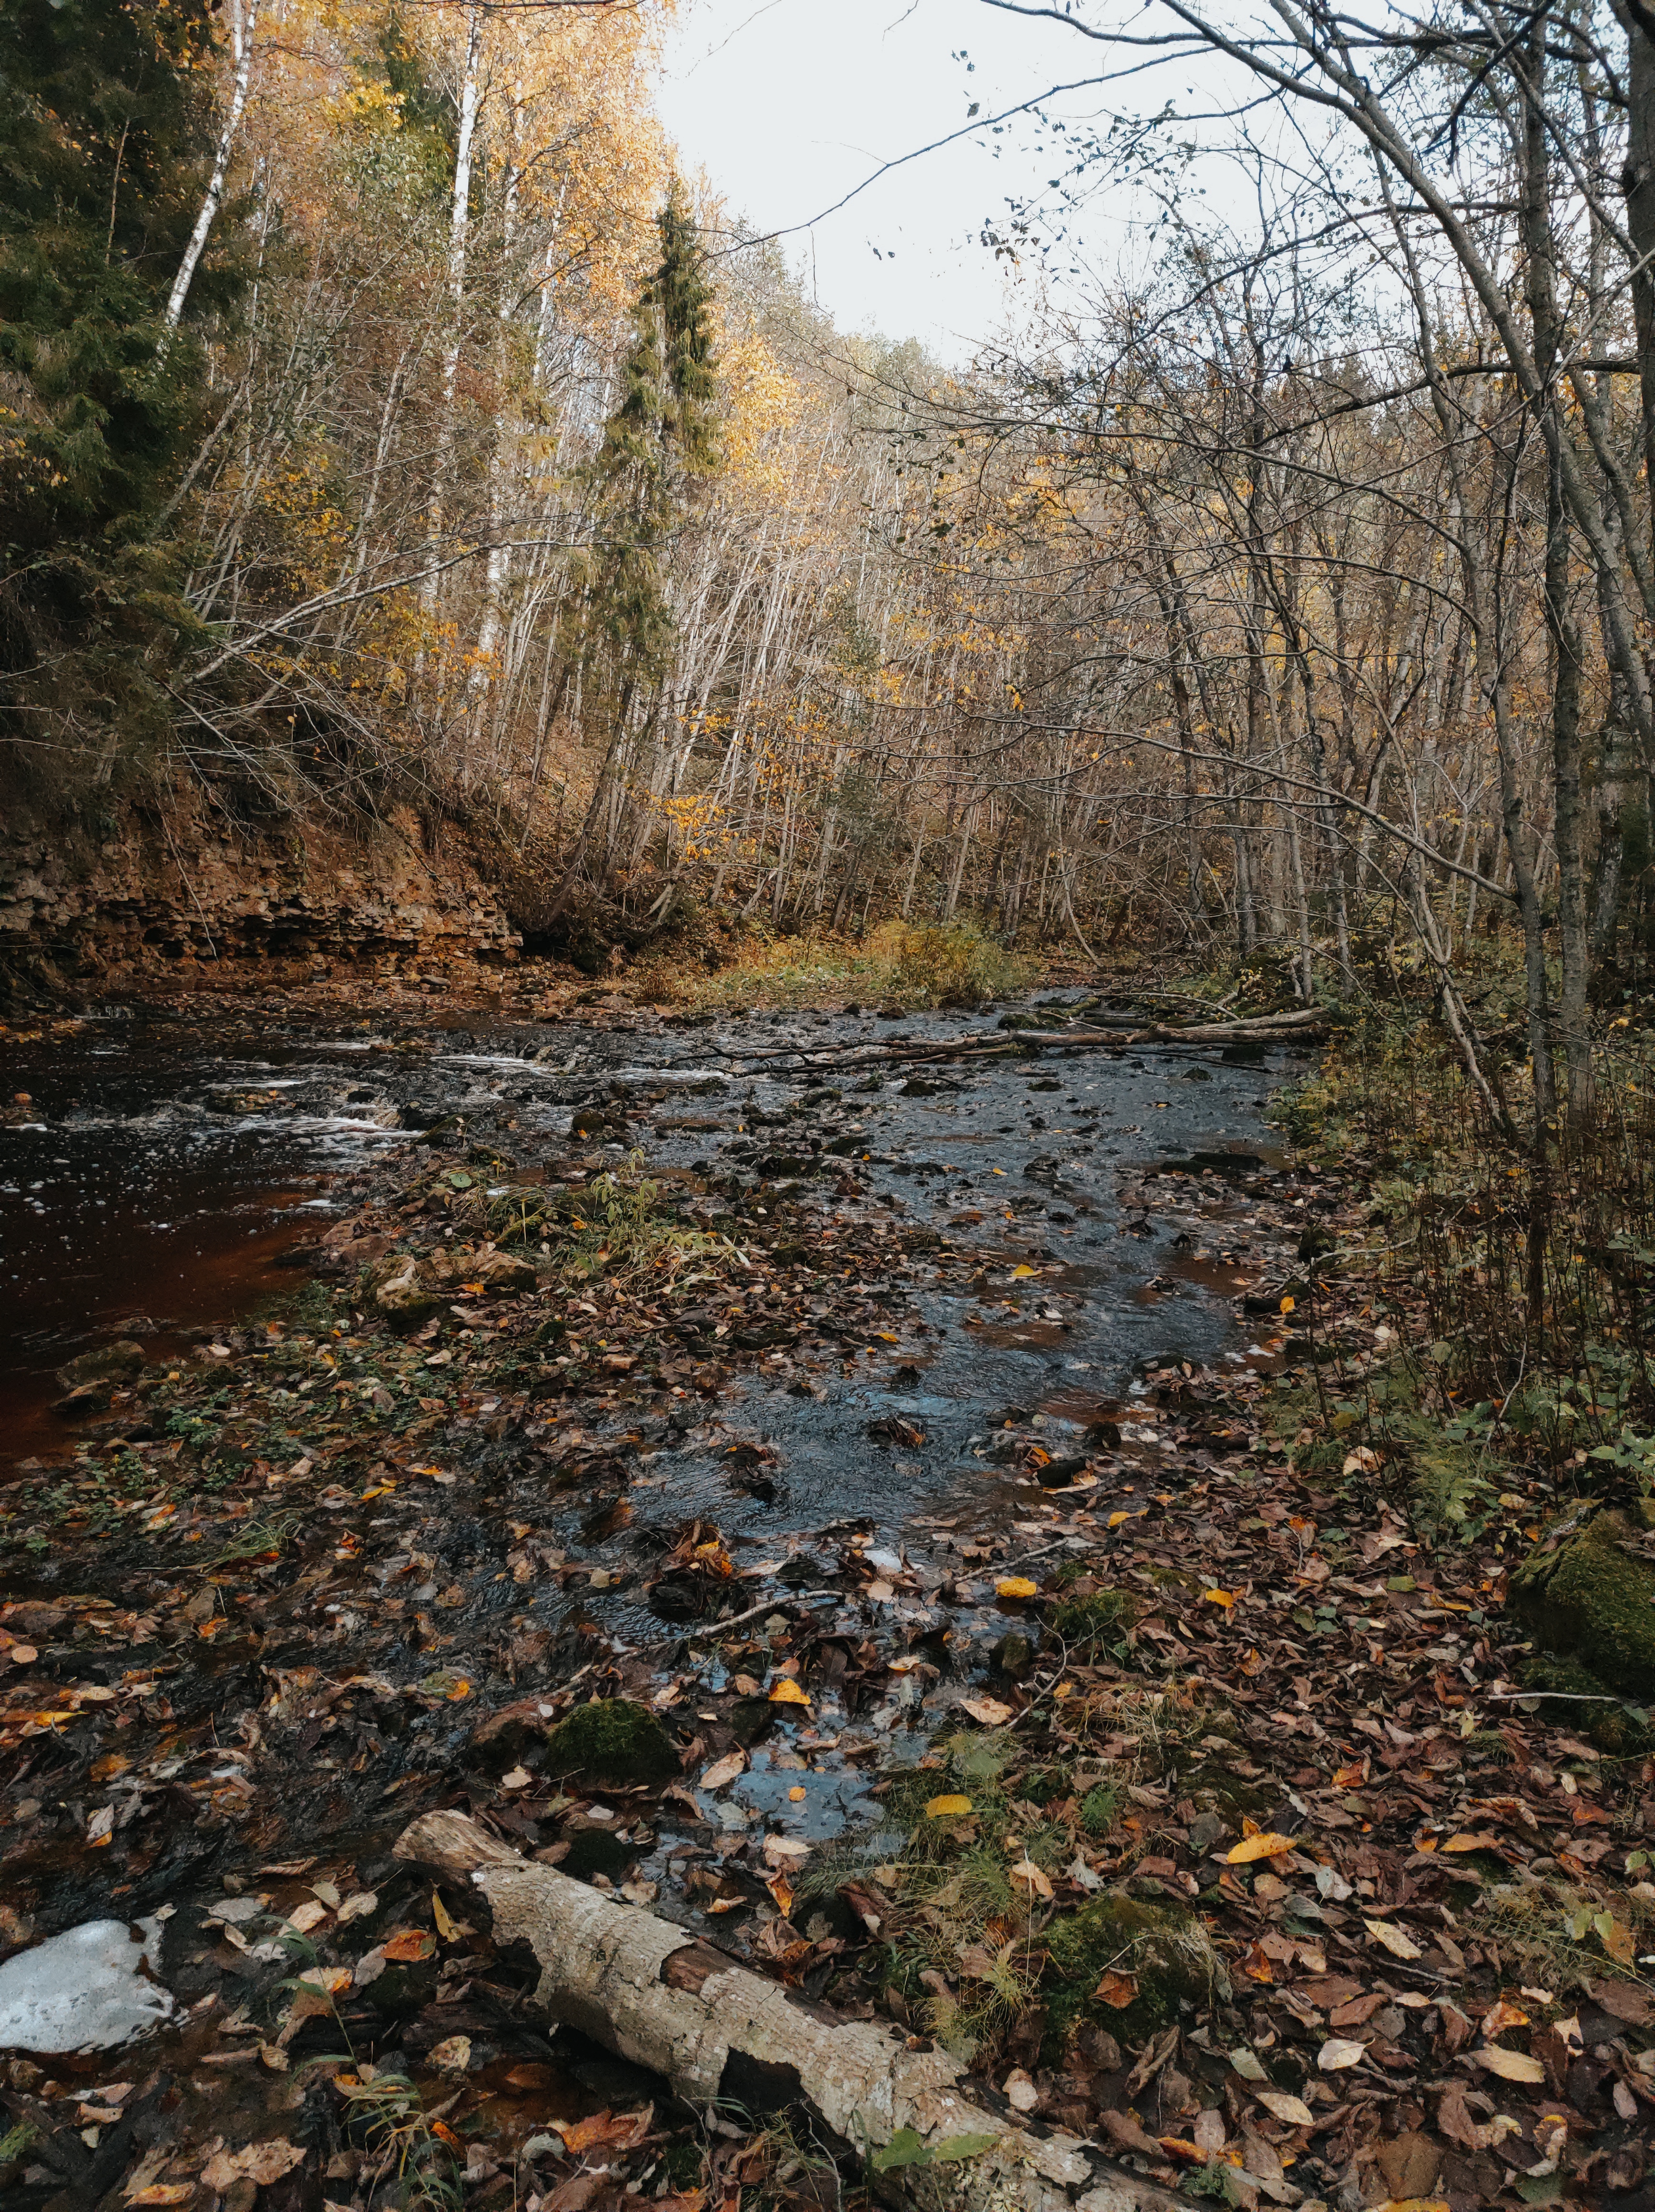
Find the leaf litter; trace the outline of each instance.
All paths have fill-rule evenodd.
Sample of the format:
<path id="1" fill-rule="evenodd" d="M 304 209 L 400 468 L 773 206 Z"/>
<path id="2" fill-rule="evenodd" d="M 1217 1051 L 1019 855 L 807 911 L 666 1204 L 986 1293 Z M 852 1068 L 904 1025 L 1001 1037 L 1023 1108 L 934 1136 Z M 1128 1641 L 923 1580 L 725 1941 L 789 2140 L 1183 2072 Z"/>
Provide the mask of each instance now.
<path id="1" fill-rule="evenodd" d="M 1361 1314 L 1356 1269 L 1308 1289 L 1294 1261 L 1306 1207 L 1331 1240 L 1354 1234 L 1359 1194 L 1334 1175 L 1251 1161 L 1246 1228 L 1234 1223 L 1235 1168 L 1194 1161 L 1120 1172 L 1124 1233 L 1145 1237 L 1168 1215 L 1223 1243 L 1229 1292 L 1267 1331 L 1252 1365 L 1149 1364 L 1129 1402 L 1094 1401 L 1074 1420 L 1010 1406 L 984 1415 L 973 1486 L 886 1545 L 845 1523 L 745 1547 L 703 1513 L 651 1553 L 633 1516 L 663 1457 L 698 1439 L 737 1484 L 773 1482 L 780 1455 L 738 1430 L 752 1376 L 813 1396 L 834 1366 L 925 1355 L 918 1294 L 944 1285 L 982 1319 L 986 1285 L 1050 1287 L 1052 1270 L 876 1214 L 854 1151 L 761 1154 L 750 1184 L 682 1190 L 581 1142 L 629 1128 L 594 1113 L 535 1183 L 458 1138 L 376 1167 L 330 1254 L 338 1285 L 286 1320 L 225 1329 L 66 1480 L 13 1494 L 0 1740 L 8 1764 L 1 1921 L 14 1975 L 82 1922 L 176 1902 L 155 1972 L 174 2017 L 123 2051 L 10 2056 L 0 2180 L 41 2206 L 192 2203 L 303 2187 L 361 2209 L 429 2199 L 615 2212 L 632 2183 L 678 2212 L 739 2193 L 820 2208 L 823 2160 L 774 2127 L 682 2113 L 651 2079 L 535 2014 L 527 1979 L 469 1920 L 462 1889 L 422 1883 L 387 1847 L 416 1812 L 458 1804 L 529 1855 L 670 1917 L 838 2011 L 942 2042 L 1015 2112 L 1078 2132 L 1160 2185 L 1245 2206 L 1633 2201 L 1651 2161 L 1655 2005 L 1641 1972 L 1655 1900 L 1641 1834 L 1648 1758 L 1588 1742 L 1579 1711 L 1519 1694 L 1502 1598 L 1529 1497 L 1458 1545 L 1432 1552 L 1358 1449 L 1334 1473 L 1300 1465 L 1330 1427 L 1300 1313 L 1331 1337 Z M 924 1417 L 903 1413 L 876 1443 L 923 1450 Z"/>

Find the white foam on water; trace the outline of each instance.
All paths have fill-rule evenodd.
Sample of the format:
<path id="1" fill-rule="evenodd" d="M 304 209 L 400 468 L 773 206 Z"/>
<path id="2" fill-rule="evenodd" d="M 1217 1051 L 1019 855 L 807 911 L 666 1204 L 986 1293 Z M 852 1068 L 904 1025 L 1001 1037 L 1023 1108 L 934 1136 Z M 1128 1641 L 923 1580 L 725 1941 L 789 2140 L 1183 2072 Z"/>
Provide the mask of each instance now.
<path id="1" fill-rule="evenodd" d="M 173 1994 L 141 1971 L 159 1966 L 161 1923 L 157 1917 L 130 1923 L 110 1918 L 82 1923 L 0 1963 L 0 2047 L 50 2054 L 114 2048 L 172 2016 Z M 142 1933 L 135 1940 L 132 1926 Z"/>

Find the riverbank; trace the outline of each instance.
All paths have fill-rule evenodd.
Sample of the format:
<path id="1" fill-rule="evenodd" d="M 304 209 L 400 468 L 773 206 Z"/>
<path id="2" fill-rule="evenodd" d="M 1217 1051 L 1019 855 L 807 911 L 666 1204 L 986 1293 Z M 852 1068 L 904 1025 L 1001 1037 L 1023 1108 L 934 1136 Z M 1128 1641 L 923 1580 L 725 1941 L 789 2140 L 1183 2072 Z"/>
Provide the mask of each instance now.
<path id="1" fill-rule="evenodd" d="M 560 1142 L 452 1121 L 367 1170 L 296 1309 L 203 1338 L 163 1372 L 95 1378 L 79 1464 L 9 1498 L 4 1871 L 14 1943 L 100 1912 L 172 1906 L 160 1972 L 187 2017 L 120 2057 L 12 2063 L 18 2202 L 85 2203 L 145 2177 L 197 2206 L 230 2197 L 235 2158 L 258 2139 L 302 2186 L 366 2206 L 411 2174 L 480 2203 L 619 2204 L 627 2185 L 819 2205 L 829 2172 L 772 2124 L 672 2115 L 656 2085 L 536 2016 L 521 1976 L 467 1920 L 464 1887 L 421 1885 L 389 1846 L 415 1814 L 442 1804 L 854 2017 L 876 2015 L 968 2057 L 987 2100 L 1092 2136 L 1125 2171 L 1240 2203 L 1533 2202 L 1537 2165 L 1580 2190 L 1635 2190 L 1645 2167 L 1640 1753 L 1604 1753 L 1568 1708 L 1525 1703 L 1503 1593 L 1545 1500 L 1515 1490 L 1462 1542 L 1422 1543 L 1406 1487 L 1348 1432 L 1400 1319 L 1376 1295 L 1369 1192 L 1335 1167 L 1238 1149 L 1201 1162 L 1098 1131 L 1096 1103 L 1148 1114 L 1201 1060 L 1116 1052 L 991 1071 L 916 1102 L 825 1079 L 585 1080 Z M 1112 1392 L 1076 1358 L 1101 1260 L 1075 1253 L 1100 1227 L 1127 1261 L 1140 1352 L 1112 1335 Z M 1013 1080 L 1023 1097 L 964 1187 L 935 1155 Z M 1219 1296 L 1259 1334 L 1228 1338 L 1182 1302 Z M 916 1219 L 929 1158 L 944 1202 Z"/>

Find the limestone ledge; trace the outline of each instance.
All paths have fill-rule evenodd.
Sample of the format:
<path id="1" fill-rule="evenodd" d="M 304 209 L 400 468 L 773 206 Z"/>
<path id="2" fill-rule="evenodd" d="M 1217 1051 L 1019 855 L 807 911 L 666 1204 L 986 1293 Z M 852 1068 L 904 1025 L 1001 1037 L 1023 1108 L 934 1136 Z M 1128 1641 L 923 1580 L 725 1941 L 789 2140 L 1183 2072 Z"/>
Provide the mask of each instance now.
<path id="1" fill-rule="evenodd" d="M 500 904 L 461 851 L 427 852 L 414 817 L 394 818 L 361 839 L 313 824 L 268 839 L 219 833 L 187 817 L 167 820 L 130 818 L 98 841 L 0 832 L 0 961 L 40 962 L 82 976 L 181 962 L 458 953 L 493 962 L 514 960 L 519 942 Z"/>

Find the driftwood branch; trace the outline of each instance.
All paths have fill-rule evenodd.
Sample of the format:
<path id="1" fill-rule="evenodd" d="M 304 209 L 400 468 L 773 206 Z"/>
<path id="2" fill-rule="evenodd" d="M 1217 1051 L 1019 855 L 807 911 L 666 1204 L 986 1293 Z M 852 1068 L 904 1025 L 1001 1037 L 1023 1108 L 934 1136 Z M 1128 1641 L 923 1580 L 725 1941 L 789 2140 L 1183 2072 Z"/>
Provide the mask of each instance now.
<path id="1" fill-rule="evenodd" d="M 700 2108 L 724 2100 L 760 2113 L 803 2105 L 815 2124 L 848 2150 L 868 2156 L 888 2147 L 900 2130 L 912 2130 L 928 2149 L 924 2160 L 879 2173 L 880 2186 L 937 2212 L 1179 2212 L 1187 2201 L 1122 2168 L 1092 2143 L 987 2107 L 961 2092 L 963 2069 L 940 2050 L 912 2044 L 886 2025 L 843 2020 L 652 1914 L 618 1902 L 541 1863 L 527 1861 L 462 1814 L 438 1812 L 415 1820 L 394 1845 L 397 1856 L 470 1882 L 488 1908 L 497 1944 L 527 1943 L 543 1970 L 535 2000 L 554 2018 L 665 2078 L 677 2095 Z M 979 2139 L 964 2155 L 951 2154 L 961 2138 Z"/>

